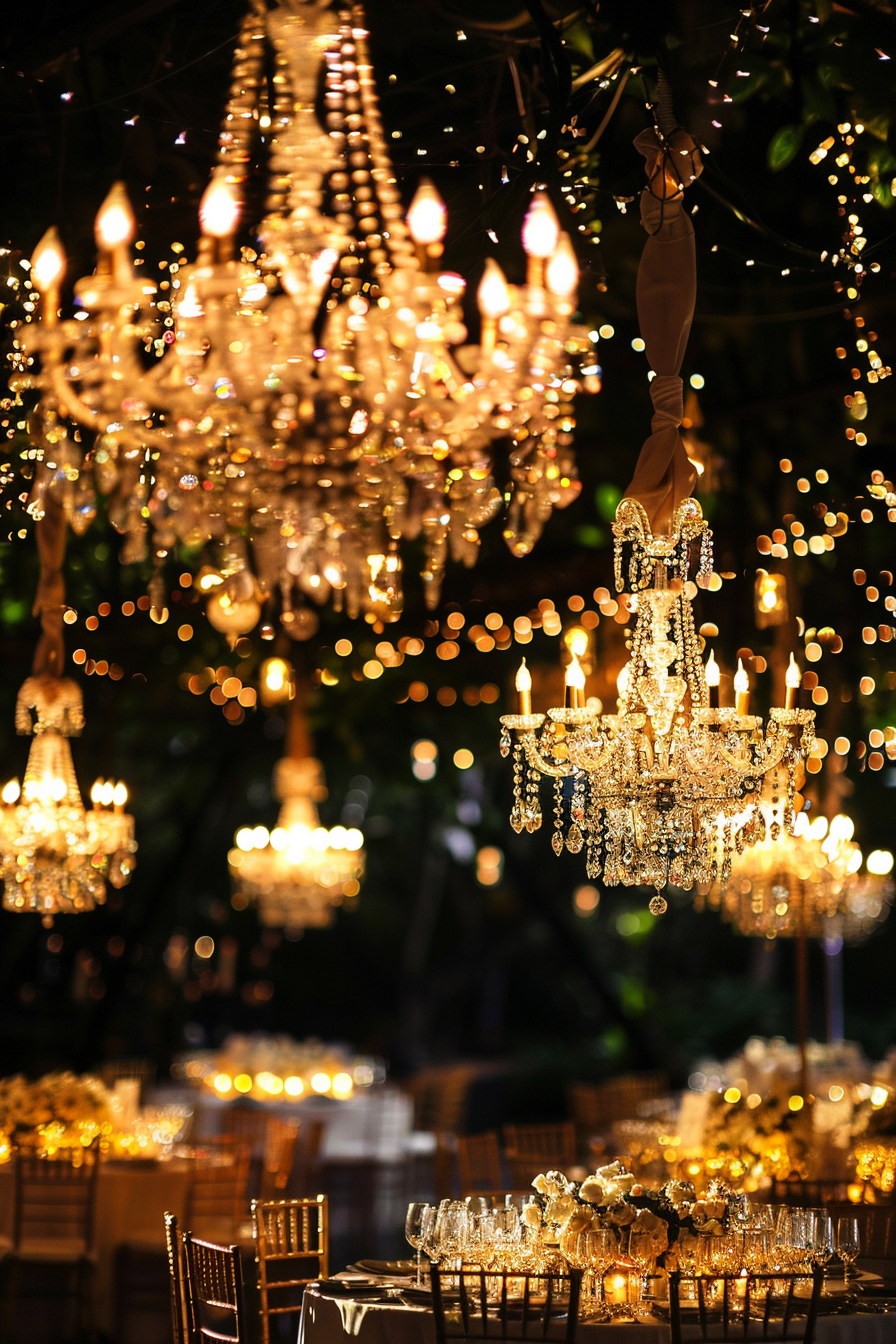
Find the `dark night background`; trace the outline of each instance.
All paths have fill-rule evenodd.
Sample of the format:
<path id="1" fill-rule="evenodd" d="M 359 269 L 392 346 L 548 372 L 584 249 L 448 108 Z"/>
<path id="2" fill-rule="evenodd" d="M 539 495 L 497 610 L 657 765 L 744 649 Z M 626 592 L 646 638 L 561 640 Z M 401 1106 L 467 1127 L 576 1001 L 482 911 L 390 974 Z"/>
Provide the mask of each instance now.
<path id="1" fill-rule="evenodd" d="M 367 873 L 356 908 L 295 942 L 261 930 L 253 911 L 232 908 L 225 856 L 237 826 L 275 821 L 269 776 L 282 746 L 283 719 L 259 708 L 234 725 L 184 682 L 203 667 L 236 666 L 245 682 L 271 648 L 254 635 L 231 654 L 171 567 L 172 617 L 164 627 L 120 608 L 143 593 L 149 574 L 118 567 L 116 536 L 102 519 L 68 547 L 69 648 L 122 667 L 120 680 L 72 671 L 83 683 L 88 728 L 73 750 L 82 790 L 100 773 L 127 780 L 140 843 L 136 877 L 98 913 L 59 919 L 52 945 L 36 916 L 0 915 L 0 1073 L 91 1066 L 107 1055 L 151 1053 L 164 1069 L 176 1051 L 217 1040 L 230 1028 L 319 1036 L 387 1057 L 394 1075 L 449 1058 L 510 1058 L 530 1085 L 514 1104 L 521 1115 L 559 1111 L 562 1083 L 638 1067 L 667 1067 L 679 1082 L 700 1053 L 730 1054 L 750 1033 L 792 1035 L 792 946 L 756 946 L 680 897 L 659 921 L 648 915 L 644 891 L 610 888 L 587 919 L 572 906 L 585 864 L 552 855 L 546 832 L 517 838 L 509 829 L 510 768 L 498 755 L 498 719 L 522 652 L 538 673 L 557 663 L 557 643 L 537 630 L 531 644 L 482 654 L 463 638 L 458 659 L 441 663 L 429 637 L 423 654 L 369 682 L 360 672 L 378 637 L 324 609 L 317 635 L 288 653 L 310 677 L 332 674 L 311 696 L 312 727 L 331 791 L 322 818 L 335 825 L 349 790 L 366 794 Z M 856 567 L 874 577 L 894 560 L 894 533 L 881 503 L 867 526 L 857 519 L 873 468 L 893 472 L 896 425 L 889 383 L 868 389 L 867 448 L 846 441 L 849 366 L 833 353 L 852 339 L 824 252 L 837 249 L 842 228 L 833 188 L 807 155 L 842 120 L 866 120 L 860 152 L 875 186 L 862 218 L 880 274 L 869 276 L 860 301 L 885 363 L 896 354 L 890 128 L 895 20 L 890 5 L 769 5 L 744 24 L 740 50 L 730 48 L 738 5 L 706 0 L 658 5 L 586 4 L 576 20 L 550 29 L 572 6 L 520 9 L 502 0 L 462 7 L 425 0 L 372 0 L 366 8 L 385 122 L 406 201 L 422 173 L 432 175 L 450 208 L 446 261 L 475 287 L 485 255 L 497 255 L 512 280 L 522 276 L 519 228 L 531 182 L 545 181 L 578 242 L 583 321 L 616 329 L 599 347 L 604 390 L 578 403 L 579 500 L 554 518 L 529 559 L 512 560 L 494 522 L 474 571 L 449 570 L 440 611 L 426 614 L 410 553 L 404 618 L 383 637 L 433 635 L 432 622 L 460 608 L 468 628 L 498 610 L 508 625 L 549 597 L 566 618 L 568 598 L 613 584 L 609 521 L 649 425 L 644 356 L 635 352 L 634 281 L 643 237 L 634 202 L 623 214 L 613 197 L 635 197 L 644 176 L 631 140 L 650 122 L 644 99 L 660 59 L 673 87 L 678 116 L 711 151 L 693 198 L 699 273 L 697 315 L 683 373 L 702 375 L 700 438 L 711 446 L 711 490 L 700 496 L 716 532 L 716 569 L 737 576 L 698 600 L 699 618 L 720 625 L 717 649 L 729 671 L 739 646 L 768 654 L 775 631 L 756 631 L 752 609 L 758 538 L 792 514 L 809 525 L 820 501 L 857 520 L 832 551 L 770 566 L 788 574 L 792 617 L 786 639 L 799 650 L 795 618 L 837 630 L 846 646 L 813 666 L 831 699 L 819 712 L 819 733 L 857 740 L 895 720 L 896 664 L 886 644 L 862 645 L 861 626 L 880 620 L 851 578 Z M 180 240 L 193 255 L 197 205 L 212 159 L 242 4 L 227 0 L 121 5 L 35 2 L 6 13 L 0 40 L 0 239 L 13 250 L 7 270 L 56 222 L 70 257 L 70 281 L 93 267 L 92 219 L 110 184 L 122 177 L 138 212 L 149 270 Z M 35 550 L 14 505 L 0 547 L 0 775 L 22 774 L 28 744 L 13 733 L 13 703 L 34 647 Z M 845 951 L 846 1034 L 878 1057 L 896 1036 L 893 920 L 865 946 Z M 581 213 L 569 215 L 557 149 L 574 154 L 570 115 L 592 136 L 613 96 L 592 84 L 568 97 L 564 81 L 618 46 L 638 68 L 589 160 Z M 853 753 L 844 773 L 815 775 L 816 792 L 845 788 L 863 849 L 893 846 L 896 763 L 872 774 Z M 239 940 L 239 983 L 225 996 L 197 963 L 183 983 L 173 980 L 163 959 L 170 936 Z M 440 752 L 437 778 L 420 784 L 411 773 L 411 745 L 431 737 Z M 476 849 L 487 844 L 505 852 L 502 880 L 488 887 L 477 882 Z M 603 618 L 597 630 L 597 666 L 620 659 L 620 627 Z M 824 1036 L 822 953 L 812 950 L 812 1033 Z M 467 703 L 484 684 L 500 688 L 497 703 Z M 524 133 L 540 154 L 529 166 L 514 143 Z M 509 62 L 518 69 L 526 117 L 518 113 Z M 106 601 L 112 610 L 92 633 L 83 624 Z M 470 771 L 451 764 L 458 747 L 475 752 Z M 412 680 L 428 684 L 425 702 L 406 698 Z M 858 693 L 862 673 L 877 679 L 873 696 Z M 441 686 L 458 691 L 455 705 L 437 703 Z M 191 641 L 176 638 L 181 619 L 195 626 Z M 349 658 L 333 651 L 340 637 L 355 645 Z M 813 478 L 811 494 L 797 494 L 797 477 Z"/>

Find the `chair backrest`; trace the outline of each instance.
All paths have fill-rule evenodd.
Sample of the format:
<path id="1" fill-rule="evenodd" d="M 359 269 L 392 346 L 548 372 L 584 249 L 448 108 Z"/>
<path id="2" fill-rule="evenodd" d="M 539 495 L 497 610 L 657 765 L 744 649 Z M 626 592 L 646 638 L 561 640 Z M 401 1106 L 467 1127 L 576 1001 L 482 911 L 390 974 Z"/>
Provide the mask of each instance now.
<path id="1" fill-rule="evenodd" d="M 574 1124 L 567 1122 L 551 1124 L 527 1125 L 504 1125 L 503 1130 L 505 1142 L 505 1154 L 510 1170 L 512 1186 L 526 1186 L 537 1174 L 549 1170 L 564 1170 L 576 1162 L 576 1140 Z"/>
<path id="2" fill-rule="evenodd" d="M 896 1205 L 854 1204 L 842 1201 L 826 1205 L 826 1211 L 830 1217 L 836 1230 L 837 1220 L 841 1217 L 853 1217 L 857 1220 L 860 1240 L 860 1259 L 896 1260 Z"/>
<path id="3" fill-rule="evenodd" d="M 235 1245 L 227 1247 L 193 1238 L 191 1233 L 185 1233 L 182 1240 L 185 1265 L 189 1323 L 193 1339 L 214 1344 L 248 1344 L 247 1321 L 244 1304 L 242 1266 L 239 1247 Z"/>
<path id="4" fill-rule="evenodd" d="M 176 1215 L 166 1211 L 164 1215 L 166 1244 L 169 1274 L 173 1344 L 188 1344 L 190 1332 L 182 1245 L 178 1235 L 178 1221 Z"/>
<path id="5" fill-rule="evenodd" d="M 474 1136 L 459 1136 L 456 1141 L 461 1196 L 469 1194 L 499 1189 L 503 1182 L 501 1155 L 497 1135 L 494 1131 Z"/>
<path id="6" fill-rule="evenodd" d="M 641 1102 L 658 1099 L 669 1091 L 669 1078 L 664 1072 L 645 1072 L 622 1075 L 596 1083 L 574 1083 L 568 1089 L 568 1101 L 570 1112 L 583 1140 L 618 1120 L 636 1117 Z"/>
<path id="7" fill-rule="evenodd" d="M 556 1340 L 573 1341 L 577 1326 L 582 1270 L 572 1269 L 562 1273 L 522 1273 L 516 1270 L 492 1271 L 476 1266 L 460 1266 L 460 1273 L 444 1271 L 435 1262 L 431 1266 L 432 1295 L 436 1342 L 441 1344 L 450 1339 L 475 1340 L 499 1337 L 503 1340 L 530 1341 Z M 443 1277 L 459 1285 L 446 1299 Z"/>
<path id="8" fill-rule="evenodd" d="M 798 1341 L 802 1344 L 812 1344 L 823 1273 L 818 1269 L 808 1274 L 782 1272 L 685 1276 L 674 1270 L 669 1275 L 669 1303 L 672 1344 L 693 1340 L 736 1341 L 755 1338 L 759 1329 L 764 1344 L 781 1344 L 785 1341 Z"/>
<path id="9" fill-rule="evenodd" d="M 846 1200 L 848 1191 L 848 1181 L 787 1178 L 789 1179 L 774 1179 L 770 1199 L 772 1203 L 803 1207 L 819 1207 L 833 1202 Z"/>
<path id="10" fill-rule="evenodd" d="M 223 1235 L 232 1236 L 234 1227 L 245 1218 L 248 1204 L 248 1184 L 251 1155 L 251 1147 L 241 1140 L 229 1136 L 203 1140 L 203 1152 L 193 1163 L 187 1192 L 185 1222 L 191 1227 L 220 1229 Z"/>
<path id="11" fill-rule="evenodd" d="M 93 1250 L 95 1197 L 98 1162 L 96 1150 L 91 1148 L 60 1152 L 52 1158 L 19 1152 L 15 1160 L 15 1191 L 14 1244 L 17 1251 L 24 1251 L 38 1243 L 52 1242 L 75 1255 Z"/>
<path id="12" fill-rule="evenodd" d="M 268 1119 L 265 1131 L 259 1197 L 263 1200 L 282 1198 L 287 1191 L 293 1166 L 296 1143 L 301 1127 L 301 1121 L 285 1121 L 272 1115 Z"/>
<path id="13" fill-rule="evenodd" d="M 263 1344 L 270 1344 L 270 1317 L 300 1312 L 305 1284 L 328 1276 L 328 1200 L 324 1194 L 313 1198 L 273 1201 L 254 1200 L 251 1205 L 255 1243 Z"/>

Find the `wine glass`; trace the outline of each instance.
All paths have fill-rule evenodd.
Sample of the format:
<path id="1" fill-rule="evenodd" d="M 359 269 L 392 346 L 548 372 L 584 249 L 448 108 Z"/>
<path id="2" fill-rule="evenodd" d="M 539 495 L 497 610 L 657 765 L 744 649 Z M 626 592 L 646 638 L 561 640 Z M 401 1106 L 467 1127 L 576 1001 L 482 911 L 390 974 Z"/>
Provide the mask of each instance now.
<path id="1" fill-rule="evenodd" d="M 617 1246 L 616 1237 L 609 1228 L 592 1227 L 581 1232 L 576 1239 L 575 1254 L 575 1265 L 587 1271 L 582 1285 L 589 1285 L 585 1297 L 593 1303 L 596 1296 L 603 1307 L 604 1302 L 603 1283 L 603 1276 L 615 1257 Z"/>
<path id="2" fill-rule="evenodd" d="M 813 1237 L 812 1242 L 813 1261 L 824 1271 L 835 1253 L 834 1239 L 834 1232 L 831 1218 L 827 1214 L 815 1212 L 812 1224 Z"/>
<path id="3" fill-rule="evenodd" d="M 405 1238 L 416 1252 L 417 1268 L 416 1282 L 419 1287 L 422 1281 L 422 1250 L 424 1242 L 427 1220 L 430 1224 L 433 1220 L 434 1210 L 430 1204 L 423 1202 L 411 1202 L 408 1206 L 405 1222 Z"/>
<path id="4" fill-rule="evenodd" d="M 858 1219 L 852 1216 L 843 1216 L 838 1219 L 836 1233 L 836 1245 L 837 1253 L 844 1264 L 844 1284 L 847 1280 L 849 1266 L 856 1260 L 861 1248 Z"/>

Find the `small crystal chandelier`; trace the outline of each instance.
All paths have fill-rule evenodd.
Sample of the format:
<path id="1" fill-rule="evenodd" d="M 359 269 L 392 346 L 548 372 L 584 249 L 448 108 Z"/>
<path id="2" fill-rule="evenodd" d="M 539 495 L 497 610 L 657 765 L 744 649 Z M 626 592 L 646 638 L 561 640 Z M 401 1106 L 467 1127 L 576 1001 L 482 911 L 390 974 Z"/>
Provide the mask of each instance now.
<path id="1" fill-rule="evenodd" d="M 33 735 L 23 782 L 12 778 L 0 792 L 0 872 L 3 882 L 3 908 L 13 912 L 39 912 L 49 928 L 57 914 L 86 912 L 105 902 L 105 878 L 117 888 L 127 884 L 135 867 L 134 819 L 123 810 L 128 797 L 125 784 L 97 779 L 91 791 L 91 810 L 84 808 L 73 765 L 68 738 L 81 732 L 84 725 L 82 694 L 75 681 L 56 675 L 63 662 L 62 630 L 61 565 L 65 526 L 53 504 L 37 527 L 41 551 L 41 576 L 37 603 L 43 626 L 32 675 L 21 685 L 14 714 L 18 733 Z M 56 552 L 49 564 L 48 552 Z"/>
<path id="2" fill-rule="evenodd" d="M 274 795 L 282 802 L 277 826 L 270 832 L 264 826 L 242 828 L 235 834 L 235 844 L 228 857 L 234 890 L 256 904 L 262 925 L 297 930 L 307 927 L 324 927 L 332 923 L 336 908 L 346 899 L 357 895 L 364 870 L 363 836 L 359 829 L 337 826 L 329 830 L 320 825 L 316 802 L 327 795 L 321 763 L 311 756 L 299 699 L 293 701 L 290 724 L 290 753 L 278 762 L 274 774 Z"/>
<path id="3" fill-rule="evenodd" d="M 844 814 L 835 815 L 829 823 L 823 815 L 810 821 L 806 812 L 799 813 L 792 833 L 776 841 L 764 838 L 736 859 L 727 882 L 714 884 L 705 894 L 706 903 L 743 935 L 773 940 L 777 937 L 841 938 L 850 944 L 864 940 L 887 917 L 894 893 L 892 852 L 875 849 L 865 857 L 852 839 L 854 831 L 852 819 Z M 759 807 L 766 817 L 766 837 L 773 830 L 781 806 L 763 800 Z"/>
<path id="4" fill-rule="evenodd" d="M 402 612 L 402 538 L 423 540 L 425 600 L 436 606 L 447 559 L 475 564 L 480 530 L 508 501 L 504 537 L 518 556 L 530 552 L 554 506 L 566 506 L 579 492 L 571 446 L 574 394 L 600 386 L 588 332 L 571 324 L 578 279 L 575 253 L 544 192 L 535 193 L 522 229 L 529 270 L 524 286 L 511 286 L 491 259 L 478 289 L 480 345 L 469 344 L 461 305 L 466 281 L 441 269 L 446 210 L 432 184 L 421 183 L 405 219 L 379 115 L 373 72 L 359 8 L 333 13 L 309 0 L 283 0 L 268 10 L 256 0 L 240 31 L 216 168 L 200 205 L 201 238 L 196 261 L 169 267 L 170 288 L 160 302 L 153 283 L 131 266 L 135 218 L 122 185 L 114 187 L 96 217 L 97 270 L 75 285 L 78 321 L 56 318 L 66 257 L 53 229 L 33 256 L 31 278 L 42 297 L 40 319 L 21 333 L 27 358 L 39 357 L 39 371 L 19 377 L 17 388 L 39 388 L 42 434 L 30 508 L 39 512 L 46 489 L 64 489 L 70 516 L 86 525 L 97 511 L 90 476 L 109 499 L 109 519 L 126 538 L 121 557 L 127 563 L 151 554 L 159 568 L 178 546 L 221 545 L 217 563 L 205 586 L 230 634 L 253 628 L 264 601 L 278 601 L 288 631 L 307 599 L 389 622 Z M 234 250 L 247 176 L 259 139 L 268 157 L 268 212 L 257 227 L 258 249 Z M 495 484 L 495 440 L 510 444 L 500 483 Z M 325 130 L 315 110 L 322 79 Z M 160 576 L 153 592 L 162 607 Z"/>
<path id="5" fill-rule="evenodd" d="M 791 657 L 784 708 L 772 708 L 767 728 L 749 709 L 749 681 L 741 666 L 735 678 L 736 706 L 718 706 L 719 669 L 712 655 L 704 667 L 690 603 L 697 589 L 688 577 L 691 542 L 700 539 L 700 577 L 711 574 L 711 535 L 696 501 L 688 498 L 677 507 L 669 532 L 654 537 L 644 509 L 635 499 L 622 499 L 614 522 L 616 587 L 622 593 L 622 546 L 631 544 L 628 608 L 637 613 L 628 662 L 620 677 L 617 712 L 604 715 L 600 701 L 585 702 L 585 677 L 574 651 L 566 675 L 566 703 L 543 714 L 531 712 L 531 681 L 524 666 L 518 675 L 519 713 L 502 717 L 501 754 L 514 753 L 514 801 L 510 819 L 515 831 L 538 829 L 543 821 L 538 788 L 542 775 L 554 779 L 554 851 L 586 852 L 586 874 L 610 884 L 655 886 L 650 911 L 662 914 L 667 904 L 660 891 L 669 883 L 687 890 L 699 882 L 726 881 L 734 854 L 766 833 L 764 814 L 755 806 L 767 776 L 780 814 L 767 828 L 770 836 L 792 829 L 796 769 L 813 747 L 814 712 L 796 707 L 800 674 Z"/>

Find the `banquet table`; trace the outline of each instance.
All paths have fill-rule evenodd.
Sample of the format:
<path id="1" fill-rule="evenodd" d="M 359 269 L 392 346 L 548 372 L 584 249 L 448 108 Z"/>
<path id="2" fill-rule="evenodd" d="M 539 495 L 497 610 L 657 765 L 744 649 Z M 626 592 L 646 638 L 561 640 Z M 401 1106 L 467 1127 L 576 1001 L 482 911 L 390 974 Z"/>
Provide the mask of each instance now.
<path id="1" fill-rule="evenodd" d="M 165 1250 L 164 1213 L 170 1211 L 182 1218 L 189 1183 L 190 1163 L 173 1158 L 164 1162 L 101 1162 L 97 1178 L 94 1228 L 95 1235 L 96 1269 L 93 1288 L 95 1320 L 99 1329 L 108 1331 L 112 1329 L 114 1260 L 116 1248 L 124 1242 Z M 0 1237 L 11 1239 L 13 1234 L 14 1184 L 14 1166 L 10 1163 L 0 1166 Z"/>
<path id="2" fill-rule="evenodd" d="M 313 1285 L 305 1291 L 297 1344 L 346 1344 L 351 1337 L 363 1344 L 434 1344 L 435 1334 L 432 1310 L 413 1304 L 371 1302 L 340 1294 L 337 1298 L 326 1296 L 326 1287 Z M 818 1316 L 815 1329 L 815 1344 L 896 1344 L 896 1311 L 892 1313 Z M 617 1339 L 626 1344 L 670 1344 L 671 1334 L 668 1323 L 647 1319 L 636 1322 L 599 1324 L 581 1323 L 576 1332 L 578 1344 L 614 1344 Z"/>

